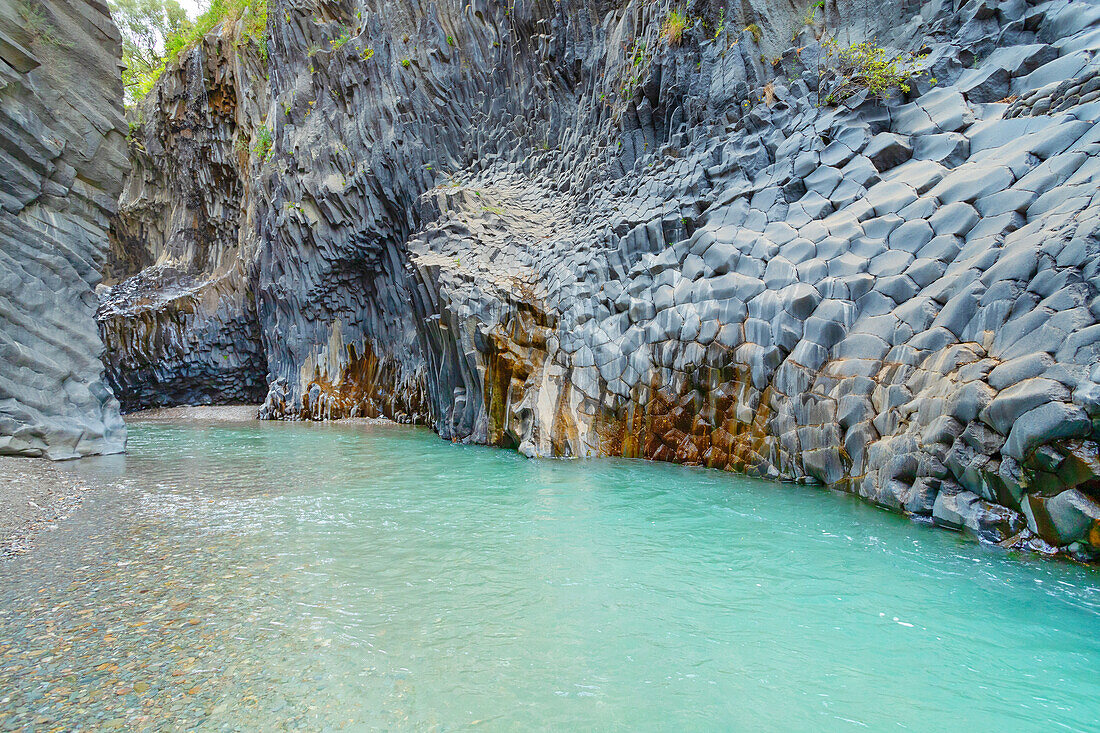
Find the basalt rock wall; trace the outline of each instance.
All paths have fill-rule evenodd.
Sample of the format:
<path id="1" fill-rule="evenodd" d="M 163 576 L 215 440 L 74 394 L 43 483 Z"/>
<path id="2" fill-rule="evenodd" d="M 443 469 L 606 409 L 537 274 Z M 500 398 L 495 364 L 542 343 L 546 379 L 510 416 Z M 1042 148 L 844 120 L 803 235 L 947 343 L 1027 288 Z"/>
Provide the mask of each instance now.
<path id="1" fill-rule="evenodd" d="M 1091 557 L 1100 551 L 1100 302 L 1098 296 L 1100 133 L 1100 9 L 1093 3 L 993 1 L 870 4 L 829 2 L 817 9 L 776 2 L 687 5 L 690 22 L 678 40 L 663 31 L 670 5 L 563 1 L 541 3 L 272 3 L 265 63 L 241 65 L 206 41 L 158 89 L 138 137 L 163 129 L 176 110 L 162 101 L 191 84 L 207 91 L 228 66 L 250 138 L 237 166 L 196 193 L 206 210 L 224 213 L 234 235 L 187 233 L 192 251 L 230 253 L 238 278 L 200 312 L 177 317 L 162 293 L 208 286 L 218 268 L 191 256 L 186 269 L 172 253 L 170 208 L 185 183 L 164 178 L 182 138 L 146 144 L 142 204 L 121 206 L 118 261 L 144 270 L 115 288 L 150 307 L 140 320 L 104 301 L 106 338 L 148 371 L 118 361 L 112 381 L 135 407 L 164 397 L 157 384 L 180 383 L 167 401 L 189 399 L 184 361 L 202 374 L 230 349 L 267 374 L 266 417 L 317 418 L 378 414 L 431 424 L 444 438 L 514 447 L 529 455 L 621 455 L 705 465 L 767 477 L 818 482 L 991 541 Z M 915 51 L 926 73 L 881 98 L 842 95 L 828 38 L 843 46 L 872 37 L 892 55 Z M 232 138 L 202 114 L 188 137 L 227 157 Z M 202 399 L 239 400 L 238 380 L 225 379 Z M 259 156 L 252 144 L 260 127 L 271 132 L 271 151 Z"/>
<path id="2" fill-rule="evenodd" d="M 115 210 L 126 164 L 119 70 L 120 39 L 104 3 L 94 0 L 55 2 L 51 0 L 0 1 L 0 453 L 63 458 L 122 451 L 126 437 L 118 405 L 104 381 L 99 355 L 103 349 L 94 318 L 97 302 L 94 291 L 106 259 L 108 220 Z"/>
<path id="3" fill-rule="evenodd" d="M 143 103 L 130 111 L 128 143 L 132 167 L 121 195 L 118 214 L 112 222 L 109 252 L 97 316 L 106 350 L 105 363 L 108 377 L 125 410 L 172 405 L 258 402 L 266 395 L 266 360 L 261 345 L 253 288 L 259 246 L 255 231 L 259 209 L 252 181 L 262 160 L 257 150 L 260 121 L 270 103 L 263 68 L 254 48 L 241 48 L 230 35 L 230 28 L 219 28 L 181 62 L 167 70 Z"/>

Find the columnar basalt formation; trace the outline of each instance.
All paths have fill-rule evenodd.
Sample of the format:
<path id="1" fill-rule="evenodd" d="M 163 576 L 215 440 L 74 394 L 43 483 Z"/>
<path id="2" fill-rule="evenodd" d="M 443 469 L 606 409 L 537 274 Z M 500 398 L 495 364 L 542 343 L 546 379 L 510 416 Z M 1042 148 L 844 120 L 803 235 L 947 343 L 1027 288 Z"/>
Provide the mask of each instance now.
<path id="1" fill-rule="evenodd" d="M 118 404 L 105 384 L 99 355 L 103 348 L 95 326 L 96 288 L 106 252 L 108 222 L 116 207 L 126 162 L 119 72 L 120 39 L 104 4 L 98 0 L 29 0 L 22 2 L 0 2 L 0 316 L 0 453 L 63 458 L 122 451 L 126 437 Z"/>
<path id="2" fill-rule="evenodd" d="M 266 80 L 259 66 L 235 67 L 236 89 L 258 88 L 247 128 L 272 130 L 271 157 L 250 154 L 203 198 L 236 217 L 232 244 L 213 229 L 201 249 L 235 250 L 240 300 L 213 320 L 267 369 L 267 417 L 322 418 L 377 414 L 430 424 L 445 438 L 514 447 L 531 456 L 623 455 L 711 466 L 773 478 L 818 482 L 994 542 L 1092 558 L 1100 552 L 1100 263 L 1100 61 L 1100 7 L 1090 3 L 975 0 L 889 4 L 889 12 L 833 1 L 813 16 L 765 1 L 719 16 L 719 4 L 690 3 L 692 22 L 677 42 L 661 32 L 666 9 L 649 3 L 351 2 L 271 5 Z M 164 207 L 183 183 L 159 177 L 180 145 L 160 133 L 181 107 L 162 100 L 190 83 L 209 91 L 217 74 L 209 39 L 160 85 L 139 136 L 161 140 L 161 149 L 147 148 L 141 206 L 122 205 L 128 236 L 119 236 L 119 261 L 172 262 Z M 161 384 L 186 374 L 151 343 L 214 343 L 207 320 L 165 317 L 165 285 L 145 272 L 119 286 L 158 314 L 136 318 L 105 299 L 107 339 L 157 376 L 115 360 L 111 374 L 127 405 L 153 404 Z M 836 98 L 828 37 L 846 44 L 874 36 L 886 48 L 920 52 L 926 73 L 884 98 Z M 206 284 L 216 269 L 194 261 L 187 276 Z M 255 313 L 247 328 L 230 327 L 229 313 Z M 227 381 L 209 400 L 239 398 Z M 192 139 L 213 140 L 209 124 Z M 200 371 L 215 364 L 199 350 Z"/>
<path id="3" fill-rule="evenodd" d="M 239 53 L 232 38 L 213 33 L 180 64 L 166 71 L 142 104 L 130 111 L 129 151 L 133 165 L 120 199 L 119 215 L 114 219 L 98 318 L 105 345 L 107 375 L 125 410 L 171 405 L 258 402 L 266 393 L 266 362 L 260 344 L 253 289 L 258 243 L 254 233 L 258 208 L 255 189 L 248 183 L 262 161 L 254 152 L 264 107 L 270 103 L 261 65 L 255 53 Z"/>

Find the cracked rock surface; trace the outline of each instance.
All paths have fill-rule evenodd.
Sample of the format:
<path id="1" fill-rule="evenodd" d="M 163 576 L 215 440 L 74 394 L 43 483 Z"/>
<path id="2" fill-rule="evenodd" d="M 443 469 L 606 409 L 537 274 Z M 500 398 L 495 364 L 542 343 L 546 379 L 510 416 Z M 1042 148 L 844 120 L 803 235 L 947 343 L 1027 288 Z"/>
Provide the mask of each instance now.
<path id="1" fill-rule="evenodd" d="M 717 4 L 693 3 L 689 14 L 712 22 L 690 26 L 676 46 L 661 38 L 662 10 L 647 3 L 340 2 L 305 6 L 272 2 L 266 66 L 254 46 L 227 47 L 234 29 L 218 29 L 161 82 L 147 100 L 137 165 L 124 194 L 113 246 L 118 284 L 104 294 L 100 315 L 111 381 L 126 406 L 242 401 L 266 392 L 265 418 L 378 417 L 428 423 L 444 438 L 513 447 L 530 456 L 622 455 L 711 466 L 779 479 L 819 482 L 924 520 L 967 531 L 984 540 L 1089 559 L 1100 555 L 1100 186 L 1100 6 L 1067 0 L 894 3 L 884 10 L 831 1 L 813 27 L 780 3 L 749 2 L 716 33 Z M 830 103 L 824 34 L 928 54 L 910 92 Z M 271 154 L 256 153 L 260 128 L 273 132 Z"/>
<path id="2" fill-rule="evenodd" d="M 94 318 L 97 302 L 95 292 L 106 253 L 109 218 L 115 211 L 126 163 L 119 71 L 120 39 L 104 4 L 98 0 L 29 0 L 25 2 L 0 2 L 0 453 L 63 459 L 122 451 L 126 437 L 118 404 L 105 383 L 99 355 L 103 349 Z"/>

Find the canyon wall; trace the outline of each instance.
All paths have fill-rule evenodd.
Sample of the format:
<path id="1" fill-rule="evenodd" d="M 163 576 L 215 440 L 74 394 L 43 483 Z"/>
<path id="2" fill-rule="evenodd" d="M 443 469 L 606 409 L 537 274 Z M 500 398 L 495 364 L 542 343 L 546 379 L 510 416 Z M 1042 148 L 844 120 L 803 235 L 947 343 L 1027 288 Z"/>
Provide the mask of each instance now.
<path id="1" fill-rule="evenodd" d="M 132 166 L 119 200 L 119 211 L 112 224 L 100 309 L 97 316 L 107 350 L 106 373 L 124 410 L 174 405 L 258 402 L 265 396 L 267 364 L 261 343 L 253 290 L 259 241 L 254 232 L 260 211 L 253 182 L 259 163 L 251 150 L 260 121 L 270 103 L 263 67 L 255 54 L 236 53 L 237 44 L 225 34 L 215 33 L 180 64 L 168 67 L 142 105 L 130 111 L 128 144 Z"/>
<path id="2" fill-rule="evenodd" d="M 370 414 L 429 424 L 444 438 L 513 447 L 530 456 L 622 455 L 703 465 L 772 478 L 823 483 L 920 519 L 967 530 L 984 540 L 1089 558 L 1100 554 L 1100 264 L 1100 61 L 1100 6 L 1084 2 L 1023 0 L 797 6 L 786 2 L 690 3 L 682 38 L 670 37 L 664 22 L 673 6 L 630 2 L 272 2 L 262 45 L 226 23 L 180 59 L 141 106 L 130 147 L 137 162 L 122 197 L 100 316 L 109 378 L 125 406 L 245 400 L 265 394 L 264 417 L 319 419 Z M 880 97 L 841 90 L 836 50 L 872 37 L 892 55 L 913 51 L 926 73 Z"/>
<path id="3" fill-rule="evenodd" d="M 97 306 L 95 291 L 105 261 L 109 220 L 116 208 L 127 161 L 119 69 L 120 39 L 104 3 L 97 0 L 25 0 L 0 2 L 0 326 L 0 453 L 65 458 L 122 451 L 126 437 L 118 404 L 105 384 L 99 356 L 103 349 L 94 317 Z"/>

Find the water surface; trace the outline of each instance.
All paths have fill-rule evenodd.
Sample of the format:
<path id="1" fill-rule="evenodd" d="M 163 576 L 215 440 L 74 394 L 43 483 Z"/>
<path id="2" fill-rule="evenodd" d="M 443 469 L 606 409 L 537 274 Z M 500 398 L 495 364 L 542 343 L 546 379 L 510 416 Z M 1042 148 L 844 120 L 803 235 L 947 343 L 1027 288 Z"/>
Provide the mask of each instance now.
<path id="1" fill-rule="evenodd" d="M 961 730 L 1087 729 L 1100 718 L 1100 572 L 1066 563 L 1015 556 L 898 517 L 819 488 L 773 484 L 706 470 L 622 460 L 529 461 L 510 451 L 452 445 L 423 430 L 393 426 L 268 424 L 132 425 L 128 456 L 80 461 L 69 468 L 118 487 L 92 492 L 80 511 L 40 538 L 34 553 L 0 564 L 0 729 L 399 730 Z"/>

